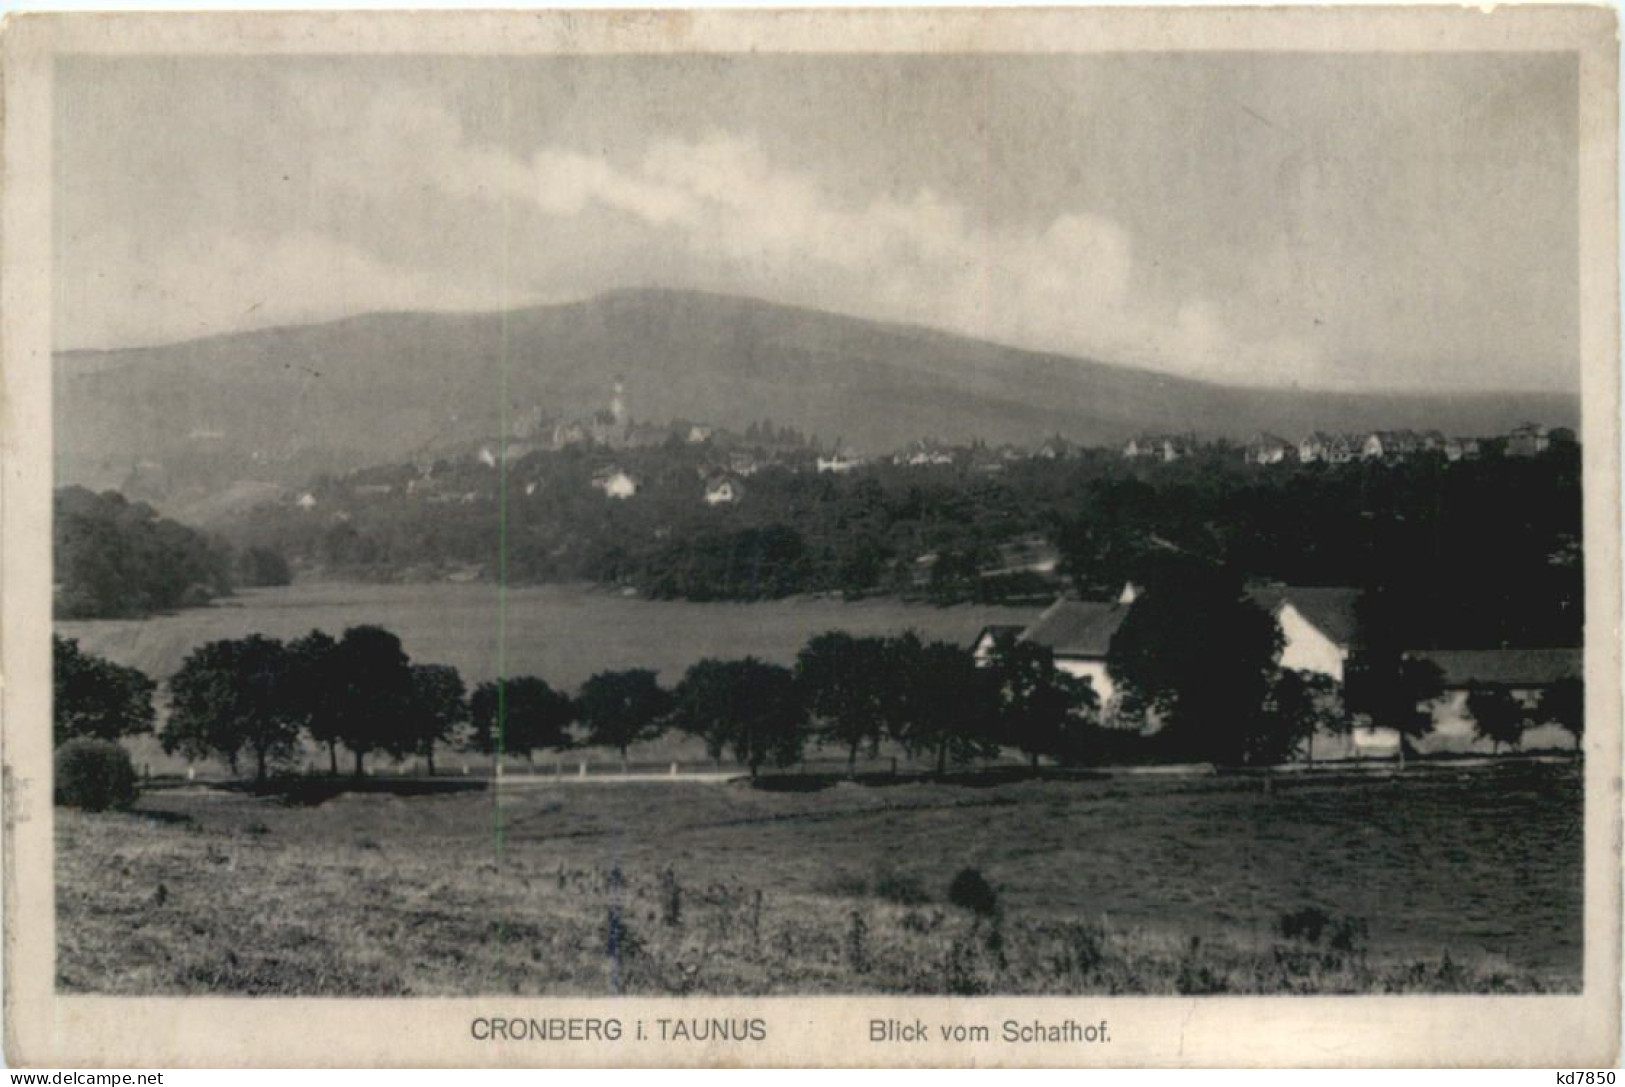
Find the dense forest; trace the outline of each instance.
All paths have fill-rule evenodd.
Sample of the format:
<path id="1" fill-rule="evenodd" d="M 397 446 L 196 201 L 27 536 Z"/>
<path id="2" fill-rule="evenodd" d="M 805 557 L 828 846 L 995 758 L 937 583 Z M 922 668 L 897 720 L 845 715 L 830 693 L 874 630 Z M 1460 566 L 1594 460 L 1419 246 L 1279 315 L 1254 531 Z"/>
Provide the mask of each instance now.
<path id="1" fill-rule="evenodd" d="M 585 580 L 624 586 L 654 598 L 752 600 L 806 593 L 893 594 L 942 602 L 1042 600 L 1065 588 L 1099 599 L 1171 559 L 1192 560 L 1253 580 L 1374 588 L 1402 608 L 1417 645 L 1578 645 L 1583 622 L 1580 448 L 1563 442 L 1531 458 L 1507 456 L 1490 443 L 1481 458 L 1451 462 L 1438 454 L 1419 454 L 1398 462 L 1249 466 L 1235 446 L 1212 444 L 1175 463 L 1127 461 L 1114 450 L 1067 451 L 1057 456 L 1009 456 L 980 447 L 956 451 L 947 463 L 912 466 L 882 461 L 843 472 L 815 472 L 811 456 L 771 459 L 732 479 L 735 501 L 708 505 L 705 487 L 728 461 L 707 444 L 676 443 L 620 452 L 586 447 L 528 454 L 503 465 L 471 456 L 319 480 L 304 501 L 262 506 L 232 528 L 233 541 L 286 554 L 303 567 L 341 576 L 386 580 L 471 576 L 526 582 Z M 636 483 L 636 494 L 618 500 L 592 484 L 613 469 Z"/>
<path id="2" fill-rule="evenodd" d="M 129 501 L 116 492 L 95 493 L 80 487 L 59 488 L 54 495 L 54 550 L 55 612 L 62 618 L 131 617 L 204 604 L 238 586 L 285 584 L 291 576 L 286 561 L 277 553 L 262 546 L 235 547 L 223 539 L 207 535 L 158 514 L 149 504 Z"/>

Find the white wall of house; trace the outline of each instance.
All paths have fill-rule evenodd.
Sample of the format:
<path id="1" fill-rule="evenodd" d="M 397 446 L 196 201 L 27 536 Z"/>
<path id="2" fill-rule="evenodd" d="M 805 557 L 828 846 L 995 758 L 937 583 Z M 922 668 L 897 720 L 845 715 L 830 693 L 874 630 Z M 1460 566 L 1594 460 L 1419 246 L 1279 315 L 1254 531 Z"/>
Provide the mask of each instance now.
<path id="1" fill-rule="evenodd" d="M 1343 682 L 1348 650 L 1333 641 L 1311 623 L 1288 601 L 1281 606 L 1277 615 L 1284 639 L 1280 663 L 1282 667 L 1331 676 L 1339 682 Z"/>
<path id="2" fill-rule="evenodd" d="M 1055 662 L 1058 670 L 1075 677 L 1090 680 L 1103 710 L 1115 694 L 1115 687 L 1110 677 L 1104 660 L 1056 656 Z"/>
<path id="3" fill-rule="evenodd" d="M 628 499 L 637 493 L 637 485 L 634 479 L 624 472 L 616 472 L 593 482 L 600 489 L 609 497 L 619 499 Z"/>
<path id="4" fill-rule="evenodd" d="M 1478 737 L 1475 722 L 1467 707 L 1469 692 L 1464 689 L 1450 689 L 1430 704 L 1435 728 L 1416 745 L 1424 752 L 1491 753 L 1495 745 Z M 1523 735 L 1520 747 L 1527 750 L 1567 750 L 1573 747 L 1573 736 L 1557 725 L 1544 723 L 1528 728 Z M 1538 706 L 1540 691 L 1531 689 L 1513 691 L 1514 697 L 1527 709 L 1535 711 Z M 1538 713 L 1532 711 L 1531 718 L 1538 718 Z"/>

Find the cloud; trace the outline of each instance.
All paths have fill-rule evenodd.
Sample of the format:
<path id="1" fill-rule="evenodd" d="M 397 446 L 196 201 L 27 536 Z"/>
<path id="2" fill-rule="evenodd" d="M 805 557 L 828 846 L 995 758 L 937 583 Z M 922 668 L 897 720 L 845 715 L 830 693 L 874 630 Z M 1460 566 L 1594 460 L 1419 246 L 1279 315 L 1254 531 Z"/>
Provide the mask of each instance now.
<path id="1" fill-rule="evenodd" d="M 300 147 L 311 224 L 289 233 L 235 223 L 153 240 L 117 233 L 78 244 L 101 279 L 81 280 L 80 310 L 103 313 L 71 333 L 77 342 L 137 342 L 384 308 L 471 309 L 590 294 L 612 287 L 658 285 L 732 291 L 887 320 L 907 321 L 1018 345 L 1233 379 L 1302 371 L 1307 348 L 1278 338 L 1248 336 L 1210 298 L 1165 296 L 1149 288 L 1137 264 L 1135 239 L 1124 226 L 1087 208 L 1062 208 L 1040 221 L 1005 222 L 930 189 L 859 199 L 837 194 L 813 172 L 776 164 L 750 136 L 719 131 L 691 139 L 658 138 L 629 152 L 556 145 L 517 149 L 471 135 L 456 113 L 422 88 L 379 84 L 356 104 L 355 82 L 302 79 L 285 84 L 286 112 L 268 119 L 267 145 Z"/>
<path id="2" fill-rule="evenodd" d="M 64 346 L 99 346 L 169 342 L 251 328 L 334 319 L 359 313 L 395 310 L 475 310 L 490 308 L 501 295 L 500 284 L 473 284 L 433 272 L 393 266 L 341 241 L 310 233 L 217 236 L 196 232 L 171 237 L 157 253 L 127 230 L 114 230 L 77 239 L 58 279 L 59 299 L 68 310 L 94 319 L 79 321 Z M 117 295 L 118 305 L 102 305 L 82 295 Z"/>

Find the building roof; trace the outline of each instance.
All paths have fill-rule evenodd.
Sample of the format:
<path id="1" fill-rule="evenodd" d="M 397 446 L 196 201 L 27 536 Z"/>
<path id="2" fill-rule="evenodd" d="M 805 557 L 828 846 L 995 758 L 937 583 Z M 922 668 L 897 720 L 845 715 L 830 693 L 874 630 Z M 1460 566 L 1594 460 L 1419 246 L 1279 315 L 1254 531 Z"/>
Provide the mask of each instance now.
<path id="1" fill-rule="evenodd" d="M 1019 624 L 990 624 L 981 628 L 972 643 L 973 648 L 980 645 L 985 641 L 992 641 L 1004 636 L 1019 637 L 1026 628 Z"/>
<path id="2" fill-rule="evenodd" d="M 1521 649 L 1456 650 L 1417 650 L 1406 653 L 1409 659 L 1430 661 L 1442 671 L 1446 688 L 1461 688 L 1477 684 L 1522 687 L 1544 686 L 1565 678 L 1577 677 L 1583 675 L 1583 650 L 1576 648 L 1525 648 Z"/>
<path id="3" fill-rule="evenodd" d="M 1296 611 L 1307 621 L 1338 646 L 1347 648 L 1357 643 L 1358 627 L 1356 606 L 1361 594 L 1357 588 L 1334 586 L 1296 586 L 1270 585 L 1250 588 L 1248 594 L 1259 606 L 1274 614 L 1286 603 L 1291 603 Z"/>
<path id="4" fill-rule="evenodd" d="M 1058 657 L 1104 658 L 1114 635 L 1129 612 L 1129 607 L 1113 603 L 1063 600 L 1055 601 L 1022 635 L 1022 639 L 1048 646 Z"/>

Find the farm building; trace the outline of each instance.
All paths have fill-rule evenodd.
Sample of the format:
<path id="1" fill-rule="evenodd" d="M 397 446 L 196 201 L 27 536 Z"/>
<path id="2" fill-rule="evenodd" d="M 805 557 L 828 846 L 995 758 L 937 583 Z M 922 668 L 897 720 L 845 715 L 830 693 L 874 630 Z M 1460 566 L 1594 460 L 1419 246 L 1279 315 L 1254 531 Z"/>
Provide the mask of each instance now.
<path id="1" fill-rule="evenodd" d="M 1113 637 L 1128 614 L 1134 597 L 1126 591 L 1124 598 L 1112 603 L 1061 599 L 1055 602 L 1021 633 L 1020 638 L 1046 646 L 1053 651 L 1057 667 L 1070 675 L 1090 681 L 1104 709 L 1115 694 L 1115 686 L 1108 672 L 1106 658 Z"/>
<path id="2" fill-rule="evenodd" d="M 1412 650 L 1405 657 L 1435 663 L 1443 677 L 1443 693 L 1426 707 L 1432 713 L 1433 731 L 1409 746 L 1419 754 L 1490 754 L 1494 745 L 1478 737 L 1467 699 L 1474 688 L 1493 687 L 1507 690 L 1532 713 L 1522 748 L 1544 750 L 1573 747 L 1573 738 L 1556 723 L 1537 719 L 1540 697 L 1558 681 L 1583 676 L 1583 651 L 1574 647 L 1471 650 Z M 1345 681 L 1351 658 L 1357 661 L 1361 648 L 1357 612 L 1360 591 L 1351 587 L 1262 585 L 1247 590 L 1252 602 L 1275 617 L 1283 637 L 1279 666 Z M 978 663 L 987 661 L 999 637 L 1014 637 L 1050 647 L 1061 670 L 1090 681 L 1106 710 L 1117 691 L 1105 664 L 1111 642 L 1141 591 L 1130 583 L 1115 603 L 1057 600 L 1028 627 L 990 626 L 983 628 L 971 646 Z M 1362 716 L 1348 733 L 1317 733 L 1312 748 L 1315 760 L 1393 758 L 1399 753 L 1400 736 L 1393 728 L 1374 725 Z"/>
<path id="3" fill-rule="evenodd" d="M 1342 683 L 1349 655 L 1355 644 L 1356 612 L 1359 590 L 1345 587 L 1260 586 L 1250 590 L 1249 595 L 1258 606 L 1274 615 L 1281 628 L 1284 639 L 1280 667 L 1327 675 Z"/>
<path id="4" fill-rule="evenodd" d="M 1522 706 L 1532 712 L 1531 728 L 1526 732 L 1521 746 L 1532 749 L 1572 747 L 1572 737 L 1555 723 L 1539 721 L 1538 707 L 1542 693 L 1559 681 L 1583 676 L 1583 651 L 1577 648 L 1546 648 L 1542 649 L 1509 649 L 1414 651 L 1406 656 L 1433 663 L 1442 672 L 1444 693 L 1431 704 L 1434 730 L 1416 745 L 1422 752 L 1491 752 L 1493 744 L 1476 736 L 1476 724 L 1468 708 L 1468 696 L 1475 687 L 1498 687 L 1509 691 Z"/>

